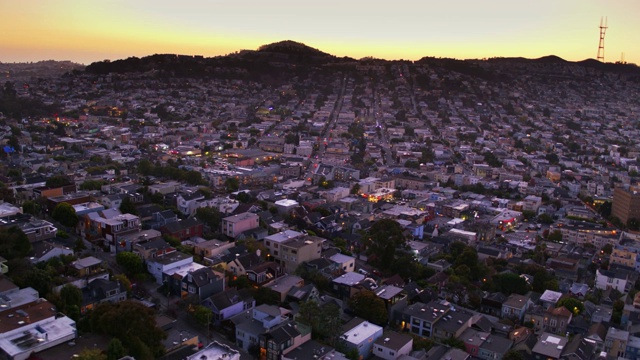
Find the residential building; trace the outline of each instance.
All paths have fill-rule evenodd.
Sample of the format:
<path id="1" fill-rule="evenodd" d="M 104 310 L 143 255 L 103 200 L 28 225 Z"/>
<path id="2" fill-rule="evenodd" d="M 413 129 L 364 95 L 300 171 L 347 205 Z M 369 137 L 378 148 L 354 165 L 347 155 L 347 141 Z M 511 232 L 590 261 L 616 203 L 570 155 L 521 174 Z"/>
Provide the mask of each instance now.
<path id="1" fill-rule="evenodd" d="M 186 357 L 185 360 L 192 360 L 213 359 L 236 360 L 240 360 L 241 358 L 240 354 L 237 350 L 233 349 L 227 345 L 220 343 L 216 341 L 213 341 L 203 348 L 199 350 L 195 353 Z"/>
<path id="2" fill-rule="evenodd" d="M 328 258 L 332 261 L 333 261 L 338 264 L 338 265 L 343 271 L 347 272 L 351 272 L 355 270 L 355 258 L 351 256 L 346 255 L 339 253 L 337 253 Z"/>
<path id="3" fill-rule="evenodd" d="M 74 340 L 78 336 L 75 321 L 60 313 L 55 306 L 43 298 L 39 298 L 35 301 L 13 307 L 5 311 L 7 317 L 12 320 L 0 323 L 0 357 L 6 359 L 25 360 L 33 355 L 55 346 Z"/>
<path id="4" fill-rule="evenodd" d="M 374 341 L 373 350 L 373 354 L 377 357 L 386 360 L 396 360 L 402 356 L 407 355 L 412 351 L 413 343 L 413 338 L 408 335 L 399 333 L 392 331 L 382 333 L 384 335 Z"/>
<path id="5" fill-rule="evenodd" d="M 33 219 L 33 217 L 30 221 L 26 222 L 19 223 L 17 226 L 23 231 L 31 243 L 35 243 L 41 241 L 53 239 L 56 235 L 58 229 L 51 223 L 45 220 Z"/>
<path id="6" fill-rule="evenodd" d="M 241 233 L 245 231 L 259 227 L 259 217 L 257 214 L 246 212 L 247 213 L 238 214 L 223 218 L 221 224 L 222 233 L 226 235 L 231 238 L 234 238 Z"/>
<path id="7" fill-rule="evenodd" d="M 627 345 L 629 341 L 630 333 L 627 331 L 618 329 L 614 327 L 609 327 L 605 338 L 604 345 L 604 349 L 608 354 L 610 356 L 614 358 L 625 358 L 626 353 Z"/>
<path id="8" fill-rule="evenodd" d="M 86 312 L 93 309 L 98 305 L 105 302 L 114 303 L 120 302 L 127 299 L 127 289 L 118 281 L 112 281 L 100 278 L 98 278 L 88 283 L 88 284 L 85 288 L 81 289 L 83 297 L 80 310 L 83 315 Z"/>
<path id="9" fill-rule="evenodd" d="M 219 326 L 223 322 L 242 312 L 249 311 L 255 307 L 255 301 L 248 289 L 237 290 L 236 288 L 228 288 L 221 292 L 215 294 L 206 299 L 202 303 L 202 305 L 210 309 L 213 313 L 212 322 L 214 325 Z"/>
<path id="10" fill-rule="evenodd" d="M 556 308 L 552 307 L 545 309 L 540 306 L 533 307 L 525 314 L 524 319 L 525 322 L 532 322 L 534 331 L 538 334 L 543 332 L 547 332 L 560 335 L 564 335 L 567 331 L 567 327 L 571 321 L 573 313 L 563 306 Z"/>
<path id="11" fill-rule="evenodd" d="M 190 264 L 193 262 L 193 257 L 184 253 L 176 251 L 168 254 L 148 259 L 146 263 L 148 272 L 155 278 L 157 284 L 162 284 L 164 280 L 164 273 L 172 269 Z"/>
<path id="12" fill-rule="evenodd" d="M 383 336 L 383 328 L 379 326 L 359 318 L 355 318 L 343 326 L 343 331 L 340 340 L 346 348 L 350 350 L 354 349 L 358 351 L 360 358 L 367 358 L 372 354 L 375 341 Z"/>
<path id="13" fill-rule="evenodd" d="M 555 360 L 560 359 L 564 348 L 568 344 L 568 339 L 564 337 L 548 333 L 542 333 L 536 343 L 532 349 L 532 357 L 537 360 Z"/>
<path id="14" fill-rule="evenodd" d="M 596 271 L 595 288 L 605 290 L 612 288 L 624 294 L 627 284 L 628 276 L 626 272 L 605 270 L 597 269 Z"/>
<path id="15" fill-rule="evenodd" d="M 225 275 L 208 267 L 204 267 L 194 271 L 188 272 L 188 275 L 182 278 L 181 291 L 181 297 L 184 298 L 188 296 L 192 296 L 201 301 L 213 295 L 214 294 L 222 292 L 225 288 Z"/>
<path id="16" fill-rule="evenodd" d="M 304 263 L 321 257 L 322 243 L 326 240 L 316 236 L 312 236 L 288 230 L 265 238 L 264 243 L 268 252 L 274 259 L 278 263 L 288 272 L 293 273 L 299 265 Z M 295 235 L 290 238 L 289 235 Z"/>
<path id="17" fill-rule="evenodd" d="M 611 215 L 617 217 L 623 224 L 627 224 L 629 219 L 640 219 L 640 192 L 633 190 L 618 187 L 614 189 Z"/>
<path id="18" fill-rule="evenodd" d="M 171 236 L 175 237 L 182 241 L 186 240 L 193 237 L 202 237 L 203 231 L 203 223 L 196 218 L 192 217 L 178 221 L 168 223 L 161 227 L 160 230 L 163 234 L 167 234 Z"/>
<path id="19" fill-rule="evenodd" d="M 502 305 L 502 317 L 509 319 L 517 320 L 522 321 L 526 312 L 531 304 L 531 302 L 529 298 L 523 295 L 515 294 L 511 294 Z"/>
<path id="20" fill-rule="evenodd" d="M 442 318 L 450 312 L 451 308 L 451 304 L 443 300 L 444 301 L 432 301 L 427 304 L 418 302 L 411 305 L 404 309 L 402 315 L 402 322 L 403 328 L 413 334 L 429 338 L 433 337 L 434 329 L 434 325 Z"/>
<path id="21" fill-rule="evenodd" d="M 260 335 L 287 321 L 287 311 L 276 306 L 263 304 L 252 309 L 251 312 L 244 312 L 237 315 L 231 319 L 235 325 L 236 345 L 246 351 L 252 346 L 259 346 Z"/>

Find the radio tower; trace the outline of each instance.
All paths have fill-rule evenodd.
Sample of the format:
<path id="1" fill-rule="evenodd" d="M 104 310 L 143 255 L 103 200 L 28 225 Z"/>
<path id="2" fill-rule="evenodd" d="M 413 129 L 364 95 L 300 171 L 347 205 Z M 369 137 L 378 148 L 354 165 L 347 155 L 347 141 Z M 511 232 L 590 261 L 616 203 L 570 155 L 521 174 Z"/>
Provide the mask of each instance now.
<path id="1" fill-rule="evenodd" d="M 597 60 L 603 62 L 604 62 L 604 44 L 605 34 L 607 27 L 607 17 L 602 18 L 601 16 L 601 22 L 599 27 L 600 31 L 600 37 L 597 55 Z"/>

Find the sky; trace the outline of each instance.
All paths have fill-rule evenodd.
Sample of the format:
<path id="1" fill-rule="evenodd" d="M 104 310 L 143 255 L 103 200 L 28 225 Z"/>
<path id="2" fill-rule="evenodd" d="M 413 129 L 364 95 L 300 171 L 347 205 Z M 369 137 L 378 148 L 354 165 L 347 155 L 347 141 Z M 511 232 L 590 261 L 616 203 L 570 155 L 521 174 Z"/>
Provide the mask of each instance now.
<path id="1" fill-rule="evenodd" d="M 608 20 L 605 41 L 605 62 L 621 61 L 623 52 L 625 61 L 640 64 L 640 20 L 640 0 L 539 0 L 533 1 L 511 0 L 297 0 L 171 0 L 0 0 L 0 62 L 20 62 L 46 60 L 69 60 L 84 64 L 107 59 L 113 60 L 165 53 L 189 55 L 218 56 L 283 40 L 293 40 L 340 57 L 418 60 L 426 56 L 459 58 L 522 57 L 533 58 L 554 54 L 572 62 L 597 57 L 601 18 L 606 16 Z"/>

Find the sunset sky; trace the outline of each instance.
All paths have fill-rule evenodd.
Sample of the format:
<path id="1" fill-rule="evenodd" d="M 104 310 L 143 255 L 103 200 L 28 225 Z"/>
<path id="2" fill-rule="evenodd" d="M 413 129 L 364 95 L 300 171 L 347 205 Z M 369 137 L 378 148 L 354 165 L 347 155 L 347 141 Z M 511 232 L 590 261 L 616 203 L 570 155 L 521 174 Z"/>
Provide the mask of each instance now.
<path id="1" fill-rule="evenodd" d="M 555 54 L 569 61 L 597 57 L 600 18 L 607 15 L 609 28 L 605 40 L 605 60 L 609 62 L 619 61 L 623 52 L 626 61 L 640 64 L 640 20 L 640 0 L 543 0 L 529 1 L 507 0 L 397 0 L 393 1 L 361 0 L 292 1 L 286 0 L 180 0 L 32 0 L 22 1 L 0 0 L 0 62 L 17 62 L 47 60 L 69 60 L 87 64 L 95 61 L 165 53 L 212 56 L 222 55 L 244 49 L 256 49 L 262 45 L 283 40 L 294 40 L 335 55 L 357 58 L 371 56 L 379 58 L 416 60 L 425 56 L 469 58 L 505 57 L 518 56 L 533 58 Z"/>

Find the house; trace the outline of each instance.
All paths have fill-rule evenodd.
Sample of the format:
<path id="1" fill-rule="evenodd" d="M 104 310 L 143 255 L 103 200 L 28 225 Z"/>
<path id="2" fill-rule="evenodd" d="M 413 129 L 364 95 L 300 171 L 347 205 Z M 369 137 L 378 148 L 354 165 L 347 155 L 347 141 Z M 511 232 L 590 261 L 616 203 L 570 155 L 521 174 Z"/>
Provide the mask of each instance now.
<path id="1" fill-rule="evenodd" d="M 201 301 L 215 294 L 223 291 L 225 287 L 225 278 L 224 274 L 207 267 L 205 267 L 188 273 L 188 275 L 182 278 L 181 289 L 181 297 L 183 298 L 187 296 L 193 296 Z"/>
<path id="2" fill-rule="evenodd" d="M 42 297 L 36 300 L 19 306 L 12 307 L 3 313 L 5 317 L 11 319 L 10 321 L 3 321 L 0 327 L 0 351 L 6 359 L 24 360 L 33 355 L 55 346 L 74 340 L 78 336 L 75 321 L 59 312 L 54 305 Z"/>
<path id="3" fill-rule="evenodd" d="M 82 290 L 83 299 L 80 310 L 83 315 L 88 311 L 93 309 L 98 305 L 106 302 L 115 303 L 123 301 L 127 299 L 127 289 L 118 281 L 112 281 L 100 278 L 92 281 L 84 288 Z"/>
<path id="4" fill-rule="evenodd" d="M 469 354 L 457 348 L 452 348 L 448 346 L 444 345 L 436 345 L 429 350 L 426 354 L 417 359 L 430 360 L 467 360 L 471 358 Z M 408 358 L 412 360 L 412 358 Z"/>
<path id="5" fill-rule="evenodd" d="M 235 242 L 227 242 L 215 239 L 204 241 L 205 242 L 197 243 L 194 247 L 194 254 L 201 256 L 203 258 L 213 258 L 222 254 L 229 249 L 235 246 Z"/>
<path id="6" fill-rule="evenodd" d="M 332 284 L 333 292 L 341 299 L 347 299 L 360 290 L 356 289 L 360 283 L 365 279 L 365 275 L 361 274 L 357 272 L 348 272 L 337 277 L 332 280 Z"/>
<path id="7" fill-rule="evenodd" d="M 251 312 L 246 311 L 235 316 L 230 320 L 235 324 L 236 345 L 246 351 L 252 346 L 259 346 L 260 335 L 272 329 L 278 325 L 287 321 L 288 310 L 276 306 L 264 304 L 253 308 Z"/>
<path id="8" fill-rule="evenodd" d="M 290 290 L 295 287 L 300 288 L 304 286 L 304 281 L 301 277 L 294 275 L 288 274 L 274 280 L 274 281 L 267 284 L 264 286 L 276 294 L 280 300 L 280 302 L 284 302 Z"/>
<path id="9" fill-rule="evenodd" d="M 502 317 L 509 319 L 522 321 L 526 312 L 529 307 L 531 303 L 530 299 L 525 296 L 517 294 L 511 294 L 502 305 Z"/>
<path id="10" fill-rule="evenodd" d="M 468 354 L 475 358 L 486 360 L 501 359 L 504 355 L 513 346 L 513 340 L 498 336 L 488 332 L 479 331 L 468 327 L 459 337 L 464 343 L 465 349 Z"/>
<path id="11" fill-rule="evenodd" d="M 607 335 L 608 327 L 602 323 L 593 323 L 586 333 L 585 341 L 586 340 L 594 344 L 596 351 L 601 352 L 604 348 L 604 343 Z"/>
<path id="12" fill-rule="evenodd" d="M 155 212 L 151 214 L 151 227 L 155 229 L 159 229 L 166 225 L 170 223 L 177 222 L 178 220 L 177 214 L 176 214 L 171 210 L 163 210 L 161 211 Z"/>
<path id="13" fill-rule="evenodd" d="M 113 252 L 120 245 L 119 243 L 122 237 L 141 231 L 141 224 L 138 216 L 130 214 L 121 214 L 119 210 L 115 209 L 108 209 L 103 211 L 89 213 L 84 216 L 84 223 L 81 227 L 87 240 L 104 240 L 106 245 L 111 246 Z"/>
<path id="14" fill-rule="evenodd" d="M 354 271 L 355 267 L 355 258 L 351 256 L 346 255 L 339 253 L 337 253 L 328 258 L 332 261 L 333 261 L 338 264 L 339 267 L 345 272 L 350 272 Z"/>
<path id="15" fill-rule="evenodd" d="M 297 323 L 293 321 L 288 321 L 260 335 L 259 344 L 261 352 L 266 352 L 266 359 L 271 360 L 280 360 L 282 356 L 290 352 L 298 346 L 310 340 L 311 340 L 311 327 L 306 325 Z"/>
<path id="16" fill-rule="evenodd" d="M 213 359 L 236 360 L 241 360 L 241 355 L 237 350 L 233 349 L 228 345 L 222 344 L 216 341 L 213 341 L 203 348 L 192 354 L 185 357 L 184 360 L 192 360 Z"/>
<path id="17" fill-rule="evenodd" d="M 606 290 L 610 288 L 614 289 L 622 293 L 624 293 L 627 285 L 628 275 L 626 272 L 605 270 L 597 269 L 596 272 L 595 286 L 597 289 Z"/>
<path id="18" fill-rule="evenodd" d="M 390 360 L 396 360 L 402 356 L 407 355 L 412 351 L 413 343 L 413 338 L 409 335 L 398 333 L 394 331 L 383 332 L 383 336 L 374 341 L 373 350 L 373 355 L 381 359 Z"/>
<path id="19" fill-rule="evenodd" d="M 169 244 L 162 237 L 157 239 L 148 241 L 134 243 L 133 247 L 132 252 L 140 256 L 144 260 L 150 259 L 177 251 L 176 249 Z"/>
<path id="20" fill-rule="evenodd" d="M 628 331 L 618 329 L 614 327 L 609 327 L 605 338 L 604 345 L 604 349 L 608 354 L 610 356 L 614 358 L 625 357 L 626 350 L 630 335 Z"/>
<path id="21" fill-rule="evenodd" d="M 241 233 L 248 230 L 254 229 L 259 227 L 259 217 L 257 214 L 246 212 L 247 213 L 238 214 L 223 218 L 221 224 L 221 232 L 231 238 L 235 238 Z"/>
<path id="22" fill-rule="evenodd" d="M 557 308 L 551 307 L 547 309 L 540 306 L 534 306 L 525 314 L 524 319 L 525 322 L 532 322 L 534 331 L 538 334 L 543 332 L 547 332 L 560 335 L 564 335 L 567 331 L 567 327 L 571 321 L 573 314 L 563 306 Z"/>
<path id="23" fill-rule="evenodd" d="M 571 286 L 568 294 L 579 299 L 584 299 L 589 290 L 589 286 L 586 284 L 581 283 L 577 283 L 573 282 Z"/>
<path id="24" fill-rule="evenodd" d="M 58 229 L 51 223 L 45 220 L 33 219 L 26 222 L 22 222 L 17 225 L 25 234 L 31 243 L 35 243 L 41 241 L 53 239 L 56 235 Z"/>
<path id="25" fill-rule="evenodd" d="M 36 263 L 46 261 L 52 258 L 57 257 L 64 255 L 74 255 L 74 251 L 67 247 L 47 241 L 32 244 L 31 262 Z"/>
<path id="26" fill-rule="evenodd" d="M 568 344 L 568 339 L 554 334 L 546 333 L 542 333 L 539 338 L 532 350 L 532 357 L 537 360 L 552 360 L 560 359 L 564 348 Z"/>
<path id="27" fill-rule="evenodd" d="M 298 346 L 297 346 L 286 354 L 282 354 L 282 360 L 291 360 L 314 359 L 321 359 L 326 360 L 330 359 L 339 360 L 346 360 L 347 358 L 342 354 L 338 352 L 333 348 L 327 345 L 319 343 L 313 340 L 309 340 Z"/>
<path id="28" fill-rule="evenodd" d="M 167 234 L 171 236 L 175 237 L 182 241 L 186 240 L 192 237 L 202 237 L 203 233 L 203 223 L 196 218 L 188 218 L 183 220 L 168 223 L 161 227 L 160 230 L 163 234 Z"/>
<path id="29" fill-rule="evenodd" d="M 404 309 L 402 313 L 402 324 L 404 325 L 404 329 L 413 334 L 428 338 L 432 338 L 435 323 L 450 312 L 451 308 L 451 304 L 443 300 L 441 301 L 432 301 L 426 304 L 419 302 L 413 304 Z"/>
<path id="30" fill-rule="evenodd" d="M 562 359 L 571 360 L 589 360 L 593 359 L 596 352 L 595 344 L 585 339 L 580 335 L 577 335 L 566 345 L 562 354 Z M 638 358 L 637 356 L 628 358 Z"/>
<path id="31" fill-rule="evenodd" d="M 473 313 L 470 312 L 463 309 L 458 309 L 455 311 L 450 310 L 443 314 L 443 316 L 438 318 L 432 325 L 432 338 L 442 341 L 451 338 L 457 338 L 467 329 L 471 326 L 471 322 L 473 318 Z"/>
<path id="32" fill-rule="evenodd" d="M 193 263 L 193 256 L 177 251 L 153 258 L 147 259 L 146 263 L 148 272 L 155 278 L 157 284 L 163 284 L 164 279 L 164 273 L 172 269 L 187 265 Z"/>
<path id="33" fill-rule="evenodd" d="M 75 261 L 70 264 L 78 272 L 78 276 L 81 281 L 82 285 L 77 287 L 82 288 L 88 285 L 92 281 L 99 278 L 108 279 L 109 275 L 105 268 L 103 261 L 95 257 L 89 256 Z"/>
<path id="34" fill-rule="evenodd" d="M 563 293 L 555 291 L 549 290 L 545 290 L 543 294 L 541 296 L 539 300 L 539 301 L 545 310 L 551 307 L 555 307 L 557 302 L 558 302 L 563 295 Z"/>
<path id="35" fill-rule="evenodd" d="M 292 231 L 285 231 L 286 235 L 277 236 L 277 234 L 265 238 L 264 242 L 269 254 L 273 256 L 274 260 L 279 264 L 287 271 L 291 273 L 295 272 L 298 266 L 304 262 L 310 261 L 321 257 L 322 243 L 326 240 L 320 237 L 299 233 Z M 288 237 L 288 233 L 301 234 L 293 237 Z"/>
<path id="36" fill-rule="evenodd" d="M 480 312 L 489 315 L 493 316 L 498 317 L 502 316 L 502 304 L 507 300 L 507 296 L 499 292 L 490 293 L 482 298 L 481 303 Z"/>
<path id="37" fill-rule="evenodd" d="M 198 207 L 198 202 L 205 199 L 205 195 L 198 191 L 193 192 L 180 193 L 176 198 L 176 205 L 178 209 L 182 214 L 186 216 L 190 216 L 194 215 Z"/>
<path id="38" fill-rule="evenodd" d="M 341 343 L 349 350 L 355 349 L 361 358 L 367 358 L 372 354 L 375 341 L 383 336 L 383 328 L 379 326 L 359 318 L 354 318 L 343 326 L 340 338 Z"/>
<path id="39" fill-rule="evenodd" d="M 213 314 L 212 321 L 214 325 L 218 326 L 223 322 L 242 312 L 249 311 L 255 307 L 255 301 L 248 289 L 244 289 L 238 290 L 234 288 L 228 288 L 221 292 L 215 294 L 206 299 L 202 303 L 202 305 L 210 309 Z"/>

